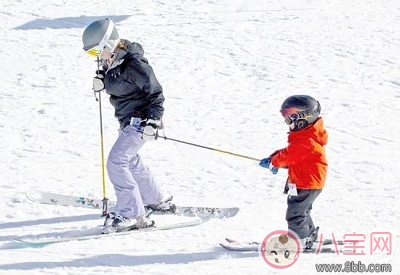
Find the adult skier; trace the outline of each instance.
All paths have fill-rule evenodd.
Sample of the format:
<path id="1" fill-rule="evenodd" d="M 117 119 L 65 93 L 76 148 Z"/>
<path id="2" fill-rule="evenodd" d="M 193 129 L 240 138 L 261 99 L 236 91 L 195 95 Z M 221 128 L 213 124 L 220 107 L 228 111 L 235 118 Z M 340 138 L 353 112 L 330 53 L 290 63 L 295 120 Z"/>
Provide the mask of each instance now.
<path id="1" fill-rule="evenodd" d="M 93 88 L 96 93 L 105 90 L 110 97 L 110 102 L 115 109 L 115 117 L 119 120 L 120 132 L 109 154 L 107 161 L 107 171 L 116 193 L 118 208 L 118 214 L 112 223 L 112 227 L 118 232 L 128 228 L 143 228 L 153 226 L 155 222 L 146 216 L 145 205 L 153 205 L 153 208 L 161 208 L 166 210 L 170 207 L 170 203 L 162 203 L 163 195 L 159 185 L 148 167 L 143 162 L 139 152 L 146 141 L 155 140 L 159 129 L 164 111 L 163 105 L 164 101 L 163 90 L 146 58 L 142 47 L 139 43 L 131 42 L 125 39 L 120 39 L 118 32 L 113 21 L 105 18 L 93 22 L 86 27 L 82 35 L 83 49 L 89 55 L 100 58 L 101 66 L 93 80 Z"/>

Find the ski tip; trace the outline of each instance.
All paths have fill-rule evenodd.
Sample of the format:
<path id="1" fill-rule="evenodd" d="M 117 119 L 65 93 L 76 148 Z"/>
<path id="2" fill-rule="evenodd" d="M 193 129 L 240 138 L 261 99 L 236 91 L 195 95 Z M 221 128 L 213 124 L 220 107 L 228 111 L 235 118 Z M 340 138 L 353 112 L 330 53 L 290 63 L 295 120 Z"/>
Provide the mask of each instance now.
<path id="1" fill-rule="evenodd" d="M 238 242 L 236 240 L 229 238 L 225 238 L 225 241 L 229 243 L 231 243 Z"/>
<path id="2" fill-rule="evenodd" d="M 229 208 L 229 212 L 226 214 L 225 218 L 229 218 L 233 217 L 237 215 L 240 209 L 241 208 L 235 207 L 231 207 L 233 208 Z"/>
<path id="3" fill-rule="evenodd" d="M 258 245 L 246 244 L 227 243 L 220 242 L 219 244 L 221 247 L 230 251 L 245 252 L 254 252 L 258 251 Z"/>

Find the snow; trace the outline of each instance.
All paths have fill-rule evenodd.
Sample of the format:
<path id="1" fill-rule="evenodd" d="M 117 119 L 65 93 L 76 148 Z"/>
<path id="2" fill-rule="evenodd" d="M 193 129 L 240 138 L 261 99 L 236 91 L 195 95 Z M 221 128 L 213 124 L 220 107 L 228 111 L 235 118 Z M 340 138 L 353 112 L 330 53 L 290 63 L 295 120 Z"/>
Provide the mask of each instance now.
<path id="1" fill-rule="evenodd" d="M 400 240 L 398 203 L 400 175 L 397 162 L 400 156 L 399 126 L 397 120 L 400 109 L 400 34 L 400 5 L 396 0 L 334 1 L 289 0 L 247 1 L 210 0 L 206 1 L 100 1 L 36 1 L 21 0 L 1 2 L 0 57 L 2 61 L 0 101 L 0 171 L 2 178 L 0 186 L 0 274 L 316 274 L 315 263 L 392 263 L 393 275 L 400 272 L 398 244 Z M 283 170 L 274 176 L 253 160 L 167 140 L 159 140 L 146 144 L 140 153 L 168 194 L 173 194 L 175 203 L 208 206 L 238 206 L 241 210 L 235 218 L 214 220 L 195 227 L 54 244 L 41 247 L 18 247 L 13 239 L 80 230 L 101 224 L 100 210 L 34 204 L 26 198 L 25 191 L 33 189 L 63 194 L 103 198 L 100 145 L 99 106 L 90 87 L 97 64 L 82 51 L 81 34 L 90 22 L 105 17 L 115 20 L 121 37 L 140 42 L 165 92 L 165 133 L 168 137 L 259 159 L 286 145 L 287 127 L 280 116 L 279 107 L 285 98 L 294 94 L 310 94 L 320 101 L 329 139 L 327 148 L 329 171 L 326 187 L 314 205 L 313 219 L 325 235 L 363 234 L 366 241 L 365 255 L 303 255 L 293 267 L 283 271 L 271 269 L 257 253 L 234 253 L 223 250 L 218 244 L 225 237 L 260 241 L 272 231 L 285 229 L 286 198 L 281 191 L 287 175 Z M 118 125 L 107 97 L 104 93 L 102 99 L 104 149 L 107 154 L 116 138 Z M 392 253 L 369 253 L 370 237 L 373 232 L 390 232 L 392 236 Z M 115 199 L 111 183 L 106 179 L 105 196 Z"/>

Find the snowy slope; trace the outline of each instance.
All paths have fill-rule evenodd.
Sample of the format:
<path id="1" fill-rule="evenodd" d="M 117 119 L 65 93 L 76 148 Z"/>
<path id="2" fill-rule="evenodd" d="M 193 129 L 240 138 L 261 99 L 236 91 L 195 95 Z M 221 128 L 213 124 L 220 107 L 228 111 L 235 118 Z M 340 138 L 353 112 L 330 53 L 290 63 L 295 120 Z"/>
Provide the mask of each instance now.
<path id="1" fill-rule="evenodd" d="M 0 69 L 0 172 L 3 180 L 0 186 L 0 274 L 278 274 L 280 270 L 273 270 L 255 253 L 230 253 L 217 246 L 225 236 L 260 241 L 272 231 L 286 228 L 285 220 L 286 198 L 281 192 L 287 173 L 281 170 L 276 176 L 259 167 L 256 161 L 165 140 L 148 143 L 141 153 L 168 194 L 173 194 L 176 204 L 238 206 L 242 210 L 232 219 L 212 221 L 196 227 L 163 232 L 147 232 L 98 240 L 62 243 L 39 248 L 15 248 L 13 238 L 82 229 L 102 223 L 99 211 L 35 204 L 28 201 L 23 192 L 30 189 L 103 198 L 100 149 L 99 106 L 91 90 L 91 82 L 97 64 L 82 51 L 81 35 L 85 26 L 98 18 L 109 17 L 115 21 L 121 37 L 142 43 L 146 55 L 165 91 L 165 136 L 261 159 L 286 144 L 287 128 L 279 114 L 279 106 L 286 97 L 295 94 L 310 94 L 320 101 L 325 124 L 330 136 L 328 147 L 329 173 L 326 188 L 314 205 L 313 218 L 325 235 L 363 234 L 366 238 L 365 256 L 306 255 L 284 274 L 315 274 L 315 263 L 343 263 L 348 260 L 369 263 L 392 263 L 394 275 L 400 272 L 398 245 L 400 240 L 398 203 L 400 174 L 397 163 L 400 156 L 398 114 L 400 110 L 400 4 L 396 1 L 280 1 L 276 0 L 262 1 L 136 1 L 129 3 L 93 0 L 89 2 L 20 0 L 1 2 Z M 113 110 L 104 94 L 102 100 L 105 153 L 109 150 L 117 135 L 118 124 L 113 115 Z M 374 232 L 392 232 L 392 254 L 369 254 L 370 235 Z M 106 196 L 114 199 L 112 186 L 107 179 Z"/>

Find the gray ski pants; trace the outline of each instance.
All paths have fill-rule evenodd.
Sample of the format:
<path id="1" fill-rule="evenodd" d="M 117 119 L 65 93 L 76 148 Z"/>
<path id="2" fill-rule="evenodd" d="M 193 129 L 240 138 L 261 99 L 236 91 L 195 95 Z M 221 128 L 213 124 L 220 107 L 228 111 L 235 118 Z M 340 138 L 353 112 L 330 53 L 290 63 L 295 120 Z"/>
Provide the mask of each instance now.
<path id="1" fill-rule="evenodd" d="M 146 141 L 142 139 L 142 135 L 135 126 L 127 125 L 120 133 L 108 156 L 107 165 L 107 169 L 108 175 L 114 187 L 117 199 L 119 214 L 127 218 L 136 218 L 145 214 L 144 204 L 158 204 L 162 199 L 162 193 L 150 170 L 142 161 L 138 152 Z"/>
<path id="2" fill-rule="evenodd" d="M 303 239 L 310 236 L 313 232 L 315 228 L 313 221 L 310 214 L 312 209 L 312 205 L 314 201 L 318 196 L 322 190 L 318 189 L 297 189 L 297 196 L 288 196 L 287 201 L 287 207 L 286 218 L 288 225 L 288 229 L 296 233 L 300 239 Z"/>

